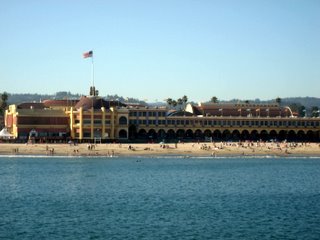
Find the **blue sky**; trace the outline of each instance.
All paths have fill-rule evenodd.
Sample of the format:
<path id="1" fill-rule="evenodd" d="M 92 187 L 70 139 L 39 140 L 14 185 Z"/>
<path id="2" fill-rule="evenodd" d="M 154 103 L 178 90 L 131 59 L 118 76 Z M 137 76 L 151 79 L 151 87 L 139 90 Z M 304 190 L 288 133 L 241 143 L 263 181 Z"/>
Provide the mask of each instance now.
<path id="1" fill-rule="evenodd" d="M 193 101 L 207 101 L 214 95 L 220 99 L 270 99 L 303 96 L 320 97 L 320 0 L 314 0 L 192 0 L 144 0 L 90 1 L 72 0 L 22 1 L 13 0 L 2 2 L 0 10 L 0 78 L 1 92 L 6 91 L 10 93 L 42 93 L 53 94 L 58 91 L 69 91 L 86 95 L 91 84 L 91 60 L 82 58 L 82 53 L 89 50 L 94 51 L 95 84 L 101 95 L 116 94 L 126 97 L 161 101 L 169 97 L 176 98 L 186 95 Z"/>

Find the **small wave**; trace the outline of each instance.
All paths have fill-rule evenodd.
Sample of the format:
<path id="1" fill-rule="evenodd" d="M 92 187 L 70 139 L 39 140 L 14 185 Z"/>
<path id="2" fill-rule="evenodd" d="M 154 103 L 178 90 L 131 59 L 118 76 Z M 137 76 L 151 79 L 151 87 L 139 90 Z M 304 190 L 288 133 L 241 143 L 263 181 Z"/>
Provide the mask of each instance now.
<path id="1" fill-rule="evenodd" d="M 114 159 L 112 158 L 120 159 L 124 158 L 135 159 L 208 159 L 212 160 L 217 159 L 320 159 L 320 156 L 309 156 L 297 155 L 293 156 L 277 155 L 232 155 L 210 156 L 204 156 L 182 155 L 117 155 L 113 156 L 93 155 L 30 155 L 26 154 L 26 155 L 20 154 L 16 155 L 0 155 L 0 158 L 9 158 L 13 159 L 18 158 L 35 158 L 70 159 L 89 158 L 100 159 L 98 158 L 105 159 Z"/>

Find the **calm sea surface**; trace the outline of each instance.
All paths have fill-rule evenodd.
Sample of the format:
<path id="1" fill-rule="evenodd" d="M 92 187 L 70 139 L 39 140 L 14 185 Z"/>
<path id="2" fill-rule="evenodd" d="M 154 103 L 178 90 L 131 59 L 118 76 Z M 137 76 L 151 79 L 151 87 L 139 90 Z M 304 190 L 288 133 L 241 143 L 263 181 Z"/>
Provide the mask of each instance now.
<path id="1" fill-rule="evenodd" d="M 320 158 L 219 158 L 215 159 L 193 158 L 86 158 L 0 157 L 0 239 L 320 239 Z"/>

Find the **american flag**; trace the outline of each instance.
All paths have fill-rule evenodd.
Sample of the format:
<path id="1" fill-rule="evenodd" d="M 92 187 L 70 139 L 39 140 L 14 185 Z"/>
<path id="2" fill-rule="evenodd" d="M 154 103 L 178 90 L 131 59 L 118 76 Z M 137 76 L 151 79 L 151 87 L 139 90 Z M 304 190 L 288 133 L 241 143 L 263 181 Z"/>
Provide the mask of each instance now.
<path id="1" fill-rule="evenodd" d="M 83 58 L 86 58 L 93 57 L 93 51 L 90 51 L 83 53 Z"/>

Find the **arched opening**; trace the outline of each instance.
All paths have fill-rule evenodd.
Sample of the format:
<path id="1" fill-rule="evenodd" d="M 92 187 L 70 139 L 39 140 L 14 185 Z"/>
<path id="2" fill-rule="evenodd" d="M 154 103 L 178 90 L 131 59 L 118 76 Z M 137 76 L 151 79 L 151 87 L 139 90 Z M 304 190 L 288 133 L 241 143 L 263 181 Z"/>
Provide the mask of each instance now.
<path id="1" fill-rule="evenodd" d="M 277 141 L 278 137 L 278 135 L 276 131 L 275 130 L 271 130 L 269 134 L 269 139 L 275 141 Z"/>
<path id="2" fill-rule="evenodd" d="M 260 134 L 260 138 L 262 141 L 266 141 L 270 139 L 270 137 L 267 131 L 266 130 L 262 130 Z"/>
<path id="3" fill-rule="evenodd" d="M 306 135 L 307 141 L 311 141 L 311 142 L 315 141 L 315 135 L 313 131 L 309 130 Z"/>
<path id="4" fill-rule="evenodd" d="M 204 131 L 204 136 L 208 138 L 212 137 L 212 133 L 211 130 L 207 129 Z"/>
<path id="5" fill-rule="evenodd" d="M 279 139 L 277 140 L 282 141 L 283 141 L 287 139 L 287 131 L 283 130 L 282 129 L 279 133 L 278 137 Z"/>
<path id="6" fill-rule="evenodd" d="M 29 137 L 31 138 L 38 137 L 38 132 L 34 129 L 32 129 L 29 133 Z"/>
<path id="7" fill-rule="evenodd" d="M 231 139 L 231 134 L 229 130 L 224 130 L 222 134 L 222 139 L 225 141 L 227 141 Z"/>
<path id="8" fill-rule="evenodd" d="M 221 130 L 215 130 L 213 133 L 213 138 L 216 142 L 217 141 L 221 140 L 222 135 L 220 131 Z"/>
<path id="9" fill-rule="evenodd" d="M 165 139 L 166 135 L 165 131 L 162 129 L 161 128 L 158 132 L 158 138 L 162 139 L 161 140 Z"/>
<path id="10" fill-rule="evenodd" d="M 121 116 L 119 119 L 119 125 L 127 125 L 127 118 L 125 116 Z"/>
<path id="11" fill-rule="evenodd" d="M 185 134 L 187 139 L 193 139 L 194 135 L 193 137 L 193 131 L 190 129 L 189 128 L 186 132 L 186 134 Z"/>
<path id="12" fill-rule="evenodd" d="M 185 131 L 182 129 L 178 129 L 176 135 L 178 139 L 183 139 L 185 134 Z"/>
<path id="13" fill-rule="evenodd" d="M 260 136 L 257 130 L 253 130 L 250 135 L 250 139 L 254 141 L 258 141 L 260 138 Z"/>
<path id="14" fill-rule="evenodd" d="M 194 135 L 197 140 L 198 138 L 198 140 L 203 138 L 203 135 L 201 130 L 199 129 L 196 130 Z"/>
<path id="15" fill-rule="evenodd" d="M 315 134 L 315 139 L 316 137 L 315 141 L 318 142 L 319 142 L 320 138 L 320 131 L 317 131 Z"/>
<path id="16" fill-rule="evenodd" d="M 250 136 L 249 132 L 247 130 L 243 130 L 241 134 L 241 140 L 249 140 Z"/>
<path id="17" fill-rule="evenodd" d="M 138 138 L 141 139 L 147 139 L 148 135 L 147 137 L 147 133 L 145 129 L 140 129 L 138 132 Z"/>
<path id="18" fill-rule="evenodd" d="M 137 129 L 135 125 L 130 125 L 129 128 L 129 137 L 130 139 L 134 139 L 137 138 L 138 133 L 137 135 Z"/>
<path id="19" fill-rule="evenodd" d="M 154 129 L 150 129 L 148 132 L 148 137 L 151 141 L 152 138 L 152 140 L 157 138 L 157 134 L 155 130 Z"/>
<path id="20" fill-rule="evenodd" d="M 240 139 L 240 132 L 238 130 L 234 130 L 232 133 L 232 139 L 235 141 L 239 141 Z"/>
<path id="21" fill-rule="evenodd" d="M 297 137 L 295 131 L 291 130 L 288 132 L 288 133 L 287 137 L 288 141 L 296 141 L 297 139 Z"/>
<path id="22" fill-rule="evenodd" d="M 298 130 L 297 137 L 298 141 L 305 141 L 305 137 L 306 139 L 305 135 L 306 136 L 304 132 L 305 131 L 300 130 L 299 132 Z"/>
<path id="23" fill-rule="evenodd" d="M 171 130 L 168 130 L 167 134 L 167 138 L 170 139 L 175 139 L 176 137 L 175 133 L 173 129 L 169 129 Z"/>
<path id="24" fill-rule="evenodd" d="M 119 138 L 122 139 L 127 139 L 127 131 L 123 129 L 119 131 Z"/>

